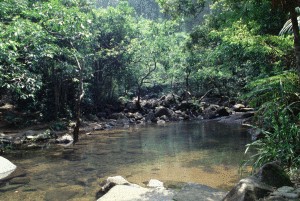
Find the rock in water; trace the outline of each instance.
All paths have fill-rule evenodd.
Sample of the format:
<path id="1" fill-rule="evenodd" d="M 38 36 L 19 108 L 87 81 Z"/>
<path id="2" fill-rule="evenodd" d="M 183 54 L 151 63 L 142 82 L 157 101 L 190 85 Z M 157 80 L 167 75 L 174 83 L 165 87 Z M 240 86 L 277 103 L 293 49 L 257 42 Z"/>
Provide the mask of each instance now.
<path id="1" fill-rule="evenodd" d="M 13 172 L 14 172 L 17 167 L 16 165 L 15 165 L 5 158 L 4 157 L 0 156 L 0 179 L 3 179 L 7 177 Z"/>
<path id="2" fill-rule="evenodd" d="M 108 191 L 113 187 L 117 185 L 128 185 L 130 184 L 126 179 L 121 176 L 115 176 L 111 177 L 108 177 L 105 184 L 103 185 L 101 189 L 103 192 L 107 192 Z"/>
<path id="3" fill-rule="evenodd" d="M 164 188 L 163 182 L 160 181 L 155 179 L 151 179 L 148 183 L 147 186 L 151 188 Z"/>

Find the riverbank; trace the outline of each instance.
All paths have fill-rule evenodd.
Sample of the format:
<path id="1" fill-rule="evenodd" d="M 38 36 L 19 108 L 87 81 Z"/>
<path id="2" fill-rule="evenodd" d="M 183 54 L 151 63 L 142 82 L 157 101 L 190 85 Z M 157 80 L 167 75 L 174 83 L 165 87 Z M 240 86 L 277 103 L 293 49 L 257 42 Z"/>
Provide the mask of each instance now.
<path id="1" fill-rule="evenodd" d="M 83 117 L 80 129 L 80 133 L 86 135 L 94 131 L 107 131 L 115 129 L 129 129 L 130 127 L 143 126 L 149 124 L 154 124 L 163 125 L 169 122 L 196 120 L 216 119 L 218 121 L 231 124 L 248 124 L 251 118 L 255 113 L 254 109 L 228 100 L 218 99 L 193 99 L 185 100 L 174 94 L 169 94 L 157 99 L 150 99 L 142 100 L 138 108 L 136 100 L 124 102 L 121 101 L 115 108 L 107 108 L 106 112 L 102 112 L 95 114 L 88 114 Z M 71 144 L 73 139 L 72 134 L 75 123 L 71 121 L 63 120 L 45 124 L 38 123 L 27 128 L 19 129 L 5 121 L 5 117 L 9 114 L 15 113 L 12 106 L 5 105 L 0 108 L 1 113 L 0 118 L 0 150 L 8 147 L 10 149 L 29 149 L 42 148 L 46 145 L 55 143 L 62 144 Z"/>

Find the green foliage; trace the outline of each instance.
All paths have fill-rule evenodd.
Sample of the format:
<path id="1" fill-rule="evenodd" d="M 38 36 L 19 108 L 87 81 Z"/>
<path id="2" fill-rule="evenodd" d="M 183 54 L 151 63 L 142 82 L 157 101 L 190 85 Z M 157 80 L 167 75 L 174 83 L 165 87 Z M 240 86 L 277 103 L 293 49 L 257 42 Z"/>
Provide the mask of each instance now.
<path id="1" fill-rule="evenodd" d="M 281 74 L 253 81 L 247 84 L 246 89 L 250 92 L 246 94 L 245 98 L 247 98 L 250 104 L 254 107 L 259 107 L 268 102 L 273 101 L 282 102 L 283 100 L 286 105 L 293 102 L 297 101 L 299 97 L 297 92 L 299 88 L 299 82 L 297 74 L 290 72 L 285 72 Z"/>
<path id="2" fill-rule="evenodd" d="M 290 119 L 290 115 L 286 109 L 277 108 L 282 106 L 277 103 L 278 102 L 273 102 L 273 105 L 270 111 L 273 111 L 269 113 L 273 129 L 271 132 L 263 131 L 264 137 L 247 145 L 246 153 L 249 148 L 253 148 L 258 152 L 254 155 L 253 155 L 251 161 L 254 168 L 259 168 L 265 163 L 273 161 L 280 161 L 281 165 L 291 171 L 292 170 L 299 167 L 300 163 L 300 137 L 299 133 L 300 129 L 298 124 L 294 123 L 293 119 Z"/>
<path id="3" fill-rule="evenodd" d="M 63 121 L 56 121 L 52 123 L 50 127 L 52 129 L 50 130 L 58 131 L 67 130 L 67 122 Z"/>
<path id="4" fill-rule="evenodd" d="M 164 12 L 174 17 L 184 16 L 195 15 L 200 12 L 201 12 L 204 7 L 205 3 L 205 0 L 156 0 L 159 5 L 160 5 Z"/>
<path id="5" fill-rule="evenodd" d="M 280 161 L 282 165 L 290 171 L 291 171 L 299 167 L 300 161 L 300 138 L 299 117 L 300 107 L 299 84 L 299 76 L 292 72 L 285 72 L 279 75 L 257 80 L 248 84 L 247 87 L 250 91 L 247 96 L 252 105 L 259 107 L 259 109 L 256 115 L 256 125 L 262 130 L 263 138 L 260 139 L 249 144 L 246 153 L 249 148 L 254 148 L 257 153 L 249 160 L 256 169 L 266 162 L 275 161 Z"/>

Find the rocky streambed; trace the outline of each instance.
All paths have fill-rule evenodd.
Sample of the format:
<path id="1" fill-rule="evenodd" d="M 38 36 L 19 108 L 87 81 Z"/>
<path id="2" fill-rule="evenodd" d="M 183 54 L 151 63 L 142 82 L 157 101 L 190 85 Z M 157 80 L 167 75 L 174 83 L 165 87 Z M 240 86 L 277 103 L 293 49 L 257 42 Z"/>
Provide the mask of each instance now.
<path id="1" fill-rule="evenodd" d="M 138 125 L 153 124 L 164 125 L 168 122 L 179 121 L 215 119 L 220 122 L 234 124 L 247 124 L 251 118 L 255 113 L 254 109 L 232 101 L 220 99 L 203 99 L 199 100 L 195 99 L 185 100 L 174 94 L 169 94 L 157 99 L 150 99 L 142 100 L 139 108 L 135 100 L 125 102 L 121 100 L 117 108 L 113 108 L 108 106 L 105 111 L 94 114 L 85 115 L 81 124 L 80 133 L 85 134 L 95 131 L 117 129 L 127 129 L 131 126 Z M 50 124 L 46 125 L 38 125 L 25 129 L 15 129 L 0 127 L 0 150 L 5 148 L 20 149 L 36 149 L 43 148 L 51 144 L 62 144 L 71 145 L 73 140 L 72 133 L 75 122 L 60 122 L 61 125 Z M 57 132 L 57 127 L 67 128 Z M 5 115 L 4 111 L 1 116 Z"/>

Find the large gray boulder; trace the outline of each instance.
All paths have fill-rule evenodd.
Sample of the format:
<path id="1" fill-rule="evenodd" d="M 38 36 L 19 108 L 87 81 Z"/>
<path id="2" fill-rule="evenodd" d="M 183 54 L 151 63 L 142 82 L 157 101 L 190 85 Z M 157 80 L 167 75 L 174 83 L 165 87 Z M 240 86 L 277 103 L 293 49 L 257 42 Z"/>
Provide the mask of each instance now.
<path id="1" fill-rule="evenodd" d="M 128 185 L 131 183 L 126 180 L 126 179 L 121 176 L 116 176 L 112 177 L 108 177 L 105 182 L 103 186 L 102 185 L 101 190 L 102 192 L 106 192 L 108 191 L 113 187 L 117 185 Z"/>
<path id="2" fill-rule="evenodd" d="M 287 175 L 281 167 L 275 162 L 271 162 L 273 163 L 268 163 L 262 166 L 258 172 L 254 175 L 241 180 L 226 196 L 222 201 L 254 201 L 265 198 L 277 188 L 283 186 L 291 186 L 292 183 Z"/>
<path id="3" fill-rule="evenodd" d="M 242 179 L 226 196 L 223 200 L 224 201 L 254 201 L 258 200 L 267 196 L 273 191 L 272 187 L 261 182 L 255 177 L 247 177 L 249 178 Z"/>
<path id="4" fill-rule="evenodd" d="M 173 191 L 167 190 L 163 187 L 163 183 L 157 180 L 150 180 L 148 184 L 149 188 L 145 188 L 129 182 L 121 176 L 116 176 L 112 177 L 108 177 L 101 189 L 100 196 L 101 192 L 106 193 L 96 201 L 171 201 L 173 196 Z"/>
<path id="5" fill-rule="evenodd" d="M 3 179 L 4 179 L 10 175 L 10 174 L 16 170 L 17 166 L 15 165 L 5 158 L 1 156 L 0 157 L 0 180 Z"/>
<path id="6" fill-rule="evenodd" d="M 165 115 L 170 118 L 172 115 L 172 113 L 168 108 L 161 106 L 157 107 L 155 109 L 155 117 L 160 117 L 164 115 Z"/>
<path id="7" fill-rule="evenodd" d="M 146 188 L 135 185 L 115 185 L 110 191 L 96 201 L 172 201 L 173 193 L 173 192 L 168 190 L 162 189 L 156 189 L 158 188 L 152 189 Z"/>
<path id="8" fill-rule="evenodd" d="M 260 169 L 255 175 L 259 180 L 259 181 L 276 188 L 283 186 L 292 186 L 293 184 L 291 181 L 289 177 L 280 166 L 279 163 L 273 162 L 269 163 L 267 163 L 260 168 Z"/>

